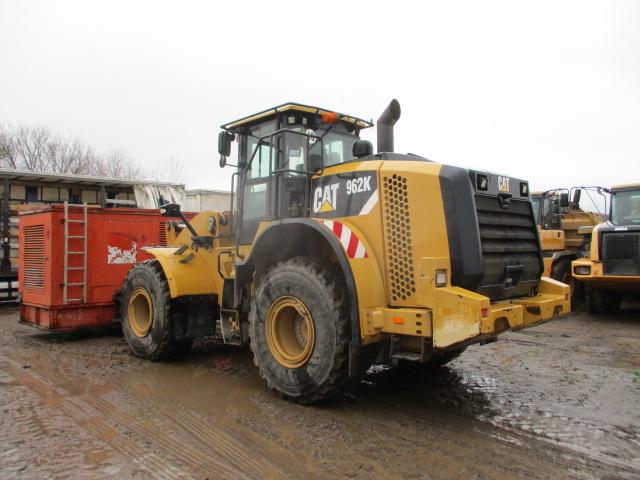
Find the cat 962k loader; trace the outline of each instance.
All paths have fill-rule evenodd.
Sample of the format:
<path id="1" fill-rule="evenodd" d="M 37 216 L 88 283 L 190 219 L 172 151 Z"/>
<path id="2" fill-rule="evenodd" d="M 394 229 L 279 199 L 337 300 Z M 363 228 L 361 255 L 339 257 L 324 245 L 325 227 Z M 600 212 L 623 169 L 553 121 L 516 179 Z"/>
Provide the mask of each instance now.
<path id="1" fill-rule="evenodd" d="M 218 334 L 227 343 L 250 346 L 257 366 L 267 385 L 287 398 L 306 403 L 329 397 L 355 381 L 374 361 L 446 363 L 472 344 L 493 341 L 501 331 L 521 328 L 570 312 L 569 287 L 542 276 L 543 264 L 527 181 L 491 173 L 441 165 L 419 156 L 394 153 L 393 127 L 400 115 L 400 105 L 394 99 L 377 122 L 378 153 L 374 153 L 371 142 L 359 139 L 360 130 L 373 126 L 369 121 L 310 106 L 288 103 L 224 125 L 218 139 L 221 167 L 227 164 L 232 142 L 237 142 L 238 158 L 232 180 L 231 212 L 202 212 L 185 225 L 174 247 L 147 249 L 156 258 L 131 268 L 121 296 L 123 330 L 132 352 L 153 360 L 186 351 L 196 338 Z M 164 210 L 170 216 L 181 215 L 178 205 L 165 205 Z"/>

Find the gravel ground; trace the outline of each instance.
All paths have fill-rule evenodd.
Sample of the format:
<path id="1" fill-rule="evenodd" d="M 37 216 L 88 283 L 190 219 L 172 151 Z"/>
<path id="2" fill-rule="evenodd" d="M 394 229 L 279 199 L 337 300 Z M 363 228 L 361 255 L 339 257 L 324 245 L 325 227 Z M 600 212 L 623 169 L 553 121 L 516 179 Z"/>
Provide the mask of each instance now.
<path id="1" fill-rule="evenodd" d="M 171 363 L 150 363 L 130 356 L 124 338 L 106 333 L 48 334 L 18 324 L 16 308 L 1 308 L 0 313 L 0 478 L 135 478 L 406 478 L 427 479 L 538 478 L 543 479 L 640 478 L 640 311 L 631 308 L 612 318 L 578 314 L 519 332 L 504 334 L 497 343 L 472 347 L 450 365 L 433 371 L 375 369 L 354 392 L 322 406 L 305 407 L 285 402 L 266 390 L 253 367 L 249 351 L 203 342 L 187 358 Z"/>

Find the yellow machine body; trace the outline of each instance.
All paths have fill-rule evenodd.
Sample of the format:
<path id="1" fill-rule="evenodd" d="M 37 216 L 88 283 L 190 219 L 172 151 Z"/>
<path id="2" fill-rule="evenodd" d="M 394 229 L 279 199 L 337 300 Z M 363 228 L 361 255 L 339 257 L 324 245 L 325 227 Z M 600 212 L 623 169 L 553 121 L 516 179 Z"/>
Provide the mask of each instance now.
<path id="1" fill-rule="evenodd" d="M 328 235 L 336 235 L 336 223 L 341 225 L 340 243 L 346 254 L 355 285 L 361 342 L 366 345 L 393 335 L 431 339 L 434 349 L 444 349 L 487 339 L 507 329 L 519 329 L 570 312 L 569 287 L 550 278 L 542 278 L 534 291 L 526 296 L 496 301 L 475 292 L 451 285 L 451 255 L 445 218 L 445 210 L 440 193 L 441 164 L 410 161 L 371 161 L 353 162 L 324 169 L 322 176 L 345 175 L 357 172 L 375 172 L 378 195 L 367 208 L 355 215 L 327 219 L 312 215 L 312 219 L 326 229 Z M 221 226 L 223 215 L 218 212 L 201 212 L 191 222 L 199 235 L 208 235 L 211 218 L 218 226 L 212 248 L 192 248 L 191 234 L 185 229 L 173 240 L 178 247 L 151 248 L 146 250 L 158 259 L 166 276 L 172 298 L 214 294 L 221 300 L 225 280 L 233 280 L 235 276 L 235 263 L 242 258 L 251 257 L 253 245 L 237 246 L 232 238 L 229 226 Z M 361 243 L 356 247 L 367 254 L 349 255 L 350 242 Z M 273 223 L 263 221 L 256 232 L 256 239 Z M 437 283 L 438 272 L 444 272 L 444 282 Z M 329 200 L 323 211 L 335 208 Z"/>

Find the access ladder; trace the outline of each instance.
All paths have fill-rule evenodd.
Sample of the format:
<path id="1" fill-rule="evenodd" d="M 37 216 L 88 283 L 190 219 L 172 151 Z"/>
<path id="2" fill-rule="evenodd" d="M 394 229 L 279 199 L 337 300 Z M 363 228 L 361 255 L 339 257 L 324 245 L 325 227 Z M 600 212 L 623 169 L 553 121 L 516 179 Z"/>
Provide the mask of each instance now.
<path id="1" fill-rule="evenodd" d="M 87 255 L 88 217 L 88 211 L 87 203 L 83 203 L 83 219 L 71 219 L 68 202 L 64 202 L 64 257 L 63 284 L 63 303 L 68 304 L 74 302 L 81 302 L 86 303 L 87 299 Z M 83 228 L 83 235 L 69 235 L 69 224 L 82 224 Z M 82 298 L 69 298 L 68 287 L 82 287 Z M 82 271 L 82 282 L 69 282 L 69 271 Z M 71 251 L 69 243 L 71 239 L 81 240 L 82 246 L 79 250 Z M 82 266 L 70 266 L 70 260 L 71 256 L 81 256 L 82 260 Z M 81 242 L 74 242 L 76 245 Z"/>

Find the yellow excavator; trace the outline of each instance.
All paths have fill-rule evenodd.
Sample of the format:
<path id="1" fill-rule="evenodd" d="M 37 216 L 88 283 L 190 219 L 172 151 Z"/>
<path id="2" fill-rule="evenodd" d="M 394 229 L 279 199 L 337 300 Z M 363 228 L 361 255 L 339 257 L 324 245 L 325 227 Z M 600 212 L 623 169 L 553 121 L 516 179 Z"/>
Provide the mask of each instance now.
<path id="1" fill-rule="evenodd" d="M 393 127 L 400 116 L 400 105 L 394 99 L 377 122 L 377 154 L 369 141 L 360 138 L 361 130 L 374 126 L 371 122 L 334 111 L 291 102 L 224 124 L 217 140 L 221 166 L 226 166 L 234 141 L 238 154 L 232 179 L 232 199 L 228 212 L 202 212 L 188 222 L 176 204 L 162 207 L 167 215 L 181 217 L 185 227 L 173 240 L 173 247 L 147 249 L 156 258 L 131 268 L 120 297 L 123 331 L 133 354 L 153 360 L 185 352 L 195 339 L 216 334 L 226 343 L 250 346 L 256 366 L 269 387 L 288 399 L 306 403 L 330 397 L 357 381 L 373 362 L 444 364 L 459 355 L 468 345 L 491 342 L 503 331 L 523 328 L 570 312 L 569 286 L 542 276 L 543 264 L 527 181 L 503 175 L 438 164 L 418 155 L 394 153 Z"/>

